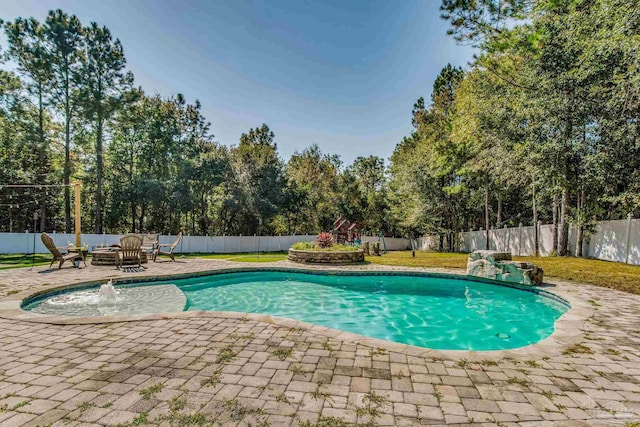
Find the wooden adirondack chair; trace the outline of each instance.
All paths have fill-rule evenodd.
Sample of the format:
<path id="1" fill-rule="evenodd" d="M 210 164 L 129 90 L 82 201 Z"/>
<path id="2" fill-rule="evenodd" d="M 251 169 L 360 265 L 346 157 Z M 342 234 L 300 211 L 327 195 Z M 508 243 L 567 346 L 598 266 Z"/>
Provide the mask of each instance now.
<path id="1" fill-rule="evenodd" d="M 57 261 L 59 262 L 58 269 L 60 269 L 65 262 L 69 260 L 74 260 L 78 258 L 82 259 L 84 261 L 82 254 L 78 252 L 70 252 L 66 254 L 62 254 L 59 249 L 64 249 L 64 247 L 56 247 L 55 243 L 51 237 L 46 233 L 42 233 L 41 238 L 43 243 L 53 256 L 52 260 L 49 267 L 53 266 L 53 263 Z M 85 262 L 85 268 L 86 266 L 86 260 Z M 75 262 L 74 265 L 75 268 Z"/>
<path id="2" fill-rule="evenodd" d="M 156 262 L 158 255 L 166 255 L 170 257 L 172 261 L 175 261 L 175 257 L 173 253 L 174 249 L 178 245 L 180 241 L 182 236 L 182 231 L 177 236 L 174 242 L 170 244 L 159 244 L 156 248 L 153 253 L 153 261 Z"/>
<path id="3" fill-rule="evenodd" d="M 142 237 L 143 241 L 142 242 L 142 250 L 149 253 L 153 253 L 154 252 L 158 243 L 158 234 L 143 234 Z"/>
<path id="4" fill-rule="evenodd" d="M 136 234 L 127 234 L 120 239 L 120 247 L 117 253 L 118 260 L 117 265 L 122 268 L 124 260 L 137 260 L 139 269 L 141 267 L 142 257 L 142 246 L 143 238 Z"/>

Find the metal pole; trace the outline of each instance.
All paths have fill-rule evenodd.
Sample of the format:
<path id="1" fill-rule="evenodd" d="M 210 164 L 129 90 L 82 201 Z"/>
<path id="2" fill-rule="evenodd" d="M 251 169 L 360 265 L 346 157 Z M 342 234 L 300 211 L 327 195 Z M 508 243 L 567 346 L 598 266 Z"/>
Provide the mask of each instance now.
<path id="1" fill-rule="evenodd" d="M 81 204 L 80 182 L 76 181 L 74 184 L 74 190 L 75 220 L 75 246 L 79 248 L 81 245 L 81 207 L 80 202 Z"/>
<path id="2" fill-rule="evenodd" d="M 36 236 L 36 229 L 37 221 L 39 216 L 37 212 L 38 211 L 36 211 L 33 216 L 34 225 L 33 232 L 33 243 L 32 262 L 31 269 L 33 269 L 35 262 L 35 256 Z"/>

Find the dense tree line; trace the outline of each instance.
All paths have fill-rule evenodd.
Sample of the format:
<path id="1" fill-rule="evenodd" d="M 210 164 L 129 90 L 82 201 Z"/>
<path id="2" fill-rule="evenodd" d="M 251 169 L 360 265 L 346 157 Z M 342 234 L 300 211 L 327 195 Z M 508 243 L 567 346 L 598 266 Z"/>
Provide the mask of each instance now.
<path id="1" fill-rule="evenodd" d="M 122 45 L 106 28 L 93 23 L 86 25 L 59 10 L 50 12 L 43 23 L 28 18 L 2 24 L 8 40 L 1 53 L 9 66 L 0 71 L 0 183 L 65 184 L 79 179 L 83 184 L 84 231 L 121 233 L 127 231 L 185 232 L 196 234 L 312 233 L 327 229 L 340 213 L 363 224 L 368 231 L 399 235 L 440 234 L 442 249 L 454 247 L 457 232 L 467 229 L 554 223 L 558 254 L 567 254 L 568 223 L 577 224 L 581 233 L 588 233 L 596 219 L 621 219 L 629 213 L 640 215 L 640 26 L 640 5 L 634 0 L 443 0 L 441 9 L 457 41 L 474 45 L 478 54 L 465 69 L 447 65 L 435 80 L 430 99 L 418 98 L 412 112 L 413 132 L 398 143 L 387 168 L 381 157 L 360 157 L 349 165 L 313 144 L 285 161 L 278 154 L 275 133 L 263 123 L 241 135 L 236 146 L 218 145 L 198 101 L 189 104 L 181 95 L 166 98 L 142 92 L 127 69 Z M 0 230 L 33 229 L 33 213 L 38 212 L 37 230 L 71 230 L 71 194 L 65 189 L 45 188 L 0 190 Z"/>
<path id="2" fill-rule="evenodd" d="M 72 231 L 72 196 L 68 186 L 46 187 L 53 184 L 67 185 L 77 180 L 82 182 L 83 230 L 89 232 L 154 231 L 168 233 L 180 231 L 196 234 L 313 233 L 330 228 L 340 212 L 359 222 L 370 232 L 394 233 L 392 222 L 388 220 L 384 161 L 377 157 L 360 158 L 345 168 L 338 157 L 325 154 L 315 145 L 294 154 L 287 163 L 278 154 L 274 134 L 265 123 L 241 135 L 237 146 L 227 147 L 216 143 L 198 100 L 190 104 L 180 95 L 165 98 L 147 94 L 135 85 L 133 75 L 127 71 L 123 47 L 107 28 L 94 23 L 84 26 L 76 17 L 57 10 L 49 13 L 43 23 L 31 18 L 2 23 L 8 43 L 1 51 L 6 68 L 0 71 L 0 229 L 18 231 L 34 228 L 34 212 L 39 216 L 35 228 L 39 231 Z M 38 184 L 39 188 L 2 188 L 8 184 Z"/>
<path id="3" fill-rule="evenodd" d="M 460 42 L 475 45 L 478 53 L 467 70 L 446 66 L 435 81 L 429 105 L 420 97 L 413 109 L 413 133 L 398 145 L 392 157 L 390 193 L 405 203 L 392 203 L 392 208 L 402 227 L 421 233 L 439 233 L 443 248 L 453 245 L 456 231 L 542 222 L 554 223 L 554 250 L 561 255 L 567 254 L 569 223 L 579 227 L 579 253 L 584 234 L 590 230 L 596 219 L 620 219 L 631 213 L 637 216 L 640 212 L 640 53 L 640 4 L 634 0 L 485 0 L 475 1 L 443 0 L 441 10 L 451 25 L 450 34 Z"/>

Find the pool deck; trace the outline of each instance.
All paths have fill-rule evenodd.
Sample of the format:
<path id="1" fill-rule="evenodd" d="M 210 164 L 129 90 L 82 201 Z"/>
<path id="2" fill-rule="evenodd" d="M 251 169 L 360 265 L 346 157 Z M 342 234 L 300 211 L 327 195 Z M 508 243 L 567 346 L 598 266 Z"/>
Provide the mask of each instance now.
<path id="1" fill-rule="evenodd" d="M 176 262 L 150 263 L 146 272 L 126 273 L 109 266 L 50 270 L 45 266 L 0 271 L 0 426 L 187 425 L 255 426 L 428 425 L 459 424 L 511 425 L 620 426 L 640 419 L 640 296 L 592 286 L 551 281 L 548 290 L 570 301 L 573 307 L 557 324 L 557 332 L 540 343 L 517 350 L 501 352 L 443 352 L 402 345 L 270 316 L 199 312 L 164 314 L 131 318 L 78 319 L 41 317 L 15 309 L 23 296 L 61 285 L 100 280 L 174 274 L 242 267 L 301 267 L 285 261 L 259 264 L 214 260 L 180 259 Z M 462 272 L 453 270 L 403 268 L 369 264 L 355 267 L 319 267 L 326 270 Z"/>

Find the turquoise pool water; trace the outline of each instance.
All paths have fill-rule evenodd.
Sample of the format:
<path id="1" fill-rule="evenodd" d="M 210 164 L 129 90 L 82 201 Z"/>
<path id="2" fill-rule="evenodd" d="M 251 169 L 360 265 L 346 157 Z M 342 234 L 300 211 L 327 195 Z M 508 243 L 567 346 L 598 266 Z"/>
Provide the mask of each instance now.
<path id="1" fill-rule="evenodd" d="M 258 271 L 254 272 L 228 273 L 144 283 L 145 286 L 152 285 L 174 284 L 186 295 L 188 310 L 200 310 L 260 313 L 289 318 L 372 337 L 428 348 L 452 350 L 492 350 L 517 348 L 540 341 L 554 332 L 554 322 L 569 309 L 565 304 L 544 295 L 504 286 L 459 279 L 401 275 L 322 275 L 291 272 Z M 24 308 L 36 310 L 47 302 L 47 298 L 33 302 Z"/>

